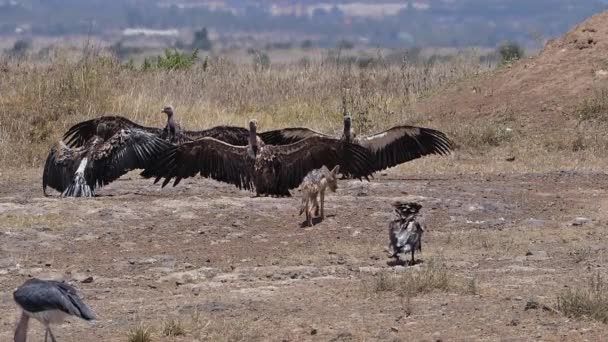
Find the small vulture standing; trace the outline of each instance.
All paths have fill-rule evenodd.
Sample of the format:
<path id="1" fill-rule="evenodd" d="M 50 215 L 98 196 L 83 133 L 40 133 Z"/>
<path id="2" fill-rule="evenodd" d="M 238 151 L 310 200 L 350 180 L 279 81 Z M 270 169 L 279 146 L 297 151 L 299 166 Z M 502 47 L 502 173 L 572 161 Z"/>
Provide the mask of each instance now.
<path id="1" fill-rule="evenodd" d="M 14 338 L 14 342 L 26 342 L 29 319 L 33 318 L 41 322 L 45 327 L 45 342 L 47 341 L 49 336 L 52 342 L 57 342 L 50 328 L 50 324 L 60 324 L 69 314 L 87 320 L 94 320 L 95 316 L 91 309 L 86 305 L 78 295 L 76 289 L 68 284 L 56 281 L 47 281 L 34 278 L 28 280 L 23 284 L 12 294 L 15 301 L 22 310 L 22 313 L 16 327 Z"/>
<path id="2" fill-rule="evenodd" d="M 389 245 L 388 247 L 390 255 L 398 261 L 400 260 L 399 255 L 411 252 L 411 260 L 410 265 L 414 265 L 415 261 L 414 256 L 415 250 L 421 251 L 423 229 L 419 222 L 417 222 L 416 217 L 421 208 L 420 204 L 413 202 L 403 202 L 397 201 L 392 204 L 394 211 L 398 218 L 389 223 Z"/>
<path id="3" fill-rule="evenodd" d="M 211 138 L 205 138 L 172 147 L 166 151 L 141 174 L 145 177 L 156 177 L 155 183 L 164 177 L 163 187 L 175 177 L 174 186 L 184 179 L 199 174 L 204 177 L 209 177 L 219 181 L 234 184 L 237 188 L 255 191 L 257 195 L 291 196 L 289 190 L 297 187 L 309 171 L 325 166 L 331 168 L 337 165 L 347 165 L 350 172 L 357 174 L 369 174 L 371 168 L 369 154 L 365 148 L 355 144 L 345 143 L 337 139 L 321 136 L 313 136 L 292 144 L 279 146 L 265 145 L 257 135 L 257 121 L 251 120 L 249 124 L 249 144 L 245 146 L 236 146 Z"/>
<path id="4" fill-rule="evenodd" d="M 97 133 L 99 125 L 104 124 L 109 135 L 114 135 L 119 131 L 125 129 L 134 129 L 147 132 L 158 136 L 172 143 L 178 144 L 194 140 L 205 137 L 212 137 L 230 144 L 241 146 L 247 145 L 248 141 L 249 133 L 247 129 L 241 127 L 229 126 L 218 126 L 199 131 L 194 131 L 182 130 L 180 126 L 175 123 L 173 106 L 165 106 L 161 112 L 167 114 L 167 124 L 163 129 L 143 126 L 121 116 L 103 116 L 93 119 L 84 121 L 74 125 L 64 134 L 63 139 L 69 147 L 78 147 L 82 146 L 92 139 Z"/>
<path id="5" fill-rule="evenodd" d="M 354 143 L 364 147 L 370 152 L 373 159 L 373 165 L 372 172 L 377 172 L 420 157 L 433 154 L 446 155 L 452 150 L 452 143 L 443 132 L 432 129 L 413 126 L 396 126 L 377 134 L 357 138 L 352 130 L 352 118 L 347 114 L 344 118 L 344 128 L 341 140 L 347 143 Z M 314 136 L 329 137 L 331 136 L 305 128 L 284 128 L 286 129 L 273 130 L 260 133 L 260 137 L 268 144 L 277 145 L 290 144 Z M 344 176 L 359 178 L 367 178 L 368 174 L 349 173 L 347 169 L 343 168 L 347 165 L 341 165 Z"/>
<path id="6" fill-rule="evenodd" d="M 78 147 L 70 147 L 61 141 L 52 148 L 46 160 L 43 173 L 43 193 L 47 195 L 46 188 L 48 186 L 62 193 L 62 197 L 89 197 L 94 196 L 95 187 L 101 187 L 110 183 L 129 171 L 138 168 L 145 168 L 159 153 L 173 145 L 154 134 L 146 131 L 132 128 L 120 128 L 118 131 L 104 123 L 100 123 L 95 134 L 84 144 Z"/>

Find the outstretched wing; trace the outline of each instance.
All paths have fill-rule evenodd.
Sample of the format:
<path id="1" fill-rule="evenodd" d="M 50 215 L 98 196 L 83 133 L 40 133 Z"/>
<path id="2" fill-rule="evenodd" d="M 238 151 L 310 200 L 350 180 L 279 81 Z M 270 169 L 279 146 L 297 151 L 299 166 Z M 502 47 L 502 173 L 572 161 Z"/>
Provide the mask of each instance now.
<path id="1" fill-rule="evenodd" d="M 74 178 L 74 175 L 83 157 L 86 153 L 85 147 L 70 148 L 64 143 L 60 141 L 51 148 L 46 160 L 43 172 L 43 191 L 46 196 L 46 188 L 48 186 L 62 193 L 72 182 Z"/>
<path id="2" fill-rule="evenodd" d="M 177 185 L 182 179 L 192 177 L 200 173 L 201 176 L 232 184 L 241 189 L 254 190 L 252 160 L 248 160 L 246 146 L 234 146 L 213 138 L 203 138 L 198 140 L 173 147 L 164 152 L 156 161 L 141 173 L 145 178 L 156 177 L 155 184 L 161 178 L 165 178 L 162 187 L 166 186 L 172 178 L 175 178 L 173 186 Z"/>
<path id="3" fill-rule="evenodd" d="M 287 189 L 291 189 L 297 187 L 309 171 L 325 166 L 330 169 L 339 164 L 341 171 L 344 167 L 350 172 L 357 175 L 369 175 L 372 171 L 371 159 L 366 148 L 358 145 L 345 142 L 338 139 L 320 136 L 313 136 L 293 144 L 281 146 L 266 146 L 266 148 L 272 148 L 273 153 L 275 153 L 281 164 L 279 183 L 280 188 Z"/>
<path id="4" fill-rule="evenodd" d="M 273 130 L 259 133 L 260 138 L 264 141 L 265 144 L 274 145 L 286 145 L 295 143 L 310 137 L 317 136 L 321 137 L 332 138 L 331 136 L 326 134 L 322 133 L 306 128 L 285 128 L 283 129 Z"/>
<path id="5" fill-rule="evenodd" d="M 97 128 L 101 123 L 105 124 L 111 136 L 123 129 L 136 129 L 156 134 L 157 135 L 161 135 L 163 131 L 162 129 L 142 126 L 126 118 L 119 116 L 103 116 L 101 117 L 84 121 L 76 124 L 69 128 L 67 132 L 64 134 L 63 139 L 69 147 L 79 147 L 84 145 L 97 134 Z"/>
<path id="6" fill-rule="evenodd" d="M 49 310 L 59 310 L 72 315 L 88 320 L 96 319 L 91 309 L 82 301 L 73 287 L 67 284 L 55 281 L 46 281 L 33 278 L 29 280 L 16 290 L 13 294 L 14 299 L 24 310 L 34 313 Z"/>
<path id="7" fill-rule="evenodd" d="M 426 155 L 435 154 L 444 155 L 449 154 L 453 146 L 451 142 L 444 133 L 433 129 L 410 126 L 397 126 L 383 132 L 370 136 L 362 138 L 359 143 L 363 146 L 369 149 L 374 161 L 374 171 L 379 171 Z"/>
<path id="8" fill-rule="evenodd" d="M 128 172 L 134 169 L 144 169 L 154 160 L 164 152 L 174 145 L 166 141 L 153 133 L 136 129 L 122 129 L 93 151 L 91 164 L 89 170 L 86 174 L 87 182 L 90 186 L 101 186 L 106 185 Z"/>
<path id="9" fill-rule="evenodd" d="M 249 130 L 242 127 L 230 126 L 217 126 L 205 130 L 199 131 L 184 131 L 183 134 L 189 138 L 193 140 L 202 139 L 200 138 L 209 137 L 214 138 L 232 145 L 239 146 L 244 146 L 248 145 L 249 141 Z"/>

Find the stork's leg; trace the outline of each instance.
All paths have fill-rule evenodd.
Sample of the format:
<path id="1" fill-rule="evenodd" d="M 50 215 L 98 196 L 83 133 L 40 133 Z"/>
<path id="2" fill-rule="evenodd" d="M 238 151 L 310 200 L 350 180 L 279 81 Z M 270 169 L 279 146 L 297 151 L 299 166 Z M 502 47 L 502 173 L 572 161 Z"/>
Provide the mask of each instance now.
<path id="1" fill-rule="evenodd" d="M 49 326 L 47 329 L 47 330 L 51 338 L 51 342 L 57 342 Z"/>
<path id="2" fill-rule="evenodd" d="M 323 189 L 320 193 L 320 215 L 321 219 L 324 219 L 324 191 Z"/>
<path id="3" fill-rule="evenodd" d="M 413 265 L 415 264 L 414 251 L 414 249 L 412 249 L 411 252 L 411 263 L 409 264 Z"/>

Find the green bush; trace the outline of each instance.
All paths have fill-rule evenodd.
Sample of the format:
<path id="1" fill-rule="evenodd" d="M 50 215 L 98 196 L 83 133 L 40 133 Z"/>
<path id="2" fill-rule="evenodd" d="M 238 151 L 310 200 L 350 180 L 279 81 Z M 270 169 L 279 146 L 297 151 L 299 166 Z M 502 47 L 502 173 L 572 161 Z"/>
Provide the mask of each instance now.
<path id="1" fill-rule="evenodd" d="M 509 41 L 501 44 L 498 48 L 498 52 L 501 57 L 502 63 L 506 63 L 520 59 L 524 56 L 524 49 L 516 42 Z"/>
<path id="2" fill-rule="evenodd" d="M 158 56 L 154 57 L 146 58 L 142 66 L 142 70 L 160 69 L 167 70 L 186 69 L 191 67 L 195 62 L 198 58 L 198 49 L 194 50 L 192 53 L 180 52 L 176 50 L 166 49 L 164 55 L 165 56 Z"/>

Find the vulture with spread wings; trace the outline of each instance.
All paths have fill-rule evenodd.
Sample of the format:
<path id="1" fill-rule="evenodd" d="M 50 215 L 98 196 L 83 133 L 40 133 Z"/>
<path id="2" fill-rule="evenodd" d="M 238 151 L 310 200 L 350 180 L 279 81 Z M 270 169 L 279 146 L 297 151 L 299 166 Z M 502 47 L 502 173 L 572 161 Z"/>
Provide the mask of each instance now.
<path id="1" fill-rule="evenodd" d="M 175 177 L 174 186 L 184 179 L 199 174 L 220 181 L 233 184 L 240 189 L 255 191 L 257 195 L 290 196 L 289 190 L 297 187 L 309 171 L 325 166 L 331 168 L 337 165 L 348 165 L 348 172 L 366 175 L 371 173 L 371 162 L 368 150 L 358 145 L 344 142 L 334 138 L 322 136 L 313 136 L 292 144 L 279 146 L 266 145 L 256 134 L 257 122 L 253 119 L 249 124 L 249 144 L 245 146 L 235 146 L 213 138 L 204 138 L 172 147 L 165 152 L 141 173 L 145 178 L 156 177 L 155 183 L 164 177 L 163 188 Z"/>
<path id="2" fill-rule="evenodd" d="M 167 114 L 167 124 L 163 129 L 159 128 L 142 126 L 126 118 L 119 116 L 105 116 L 81 122 L 73 126 L 64 134 L 63 139 L 69 147 L 81 147 L 91 140 L 97 134 L 98 126 L 102 124 L 106 126 L 106 130 L 112 135 L 123 129 L 134 129 L 154 134 L 172 143 L 177 144 L 195 140 L 204 137 L 212 137 L 233 145 L 245 146 L 248 142 L 249 131 L 245 128 L 232 126 L 217 126 L 206 130 L 196 131 L 182 130 L 180 126 L 174 121 L 174 111 L 172 106 L 166 106 L 161 112 Z"/>
<path id="3" fill-rule="evenodd" d="M 60 140 L 51 150 L 46 161 L 43 173 L 43 193 L 47 195 L 46 188 L 48 186 L 62 193 L 62 197 L 89 197 L 94 196 L 95 188 L 106 185 L 133 169 L 144 168 L 159 154 L 173 145 L 154 134 L 146 131 L 132 128 L 122 128 L 117 131 L 112 127 L 102 123 L 97 126 L 96 134 L 81 146 L 71 147 Z"/>
<path id="4" fill-rule="evenodd" d="M 355 137 L 351 127 L 351 117 L 347 115 L 344 119 L 344 129 L 341 140 L 347 143 L 355 143 L 367 149 L 371 155 L 373 162 L 373 173 L 424 156 L 432 154 L 446 155 L 451 151 L 453 144 L 445 134 L 434 129 L 411 126 L 397 126 L 380 133 L 359 138 Z M 278 145 L 291 144 L 313 136 L 324 137 L 331 137 L 331 136 L 305 128 L 287 128 L 259 133 L 260 137 L 266 144 Z M 341 170 L 345 176 L 359 178 L 366 177 L 366 175 L 349 172 L 348 168 L 343 168 L 347 165 L 341 165 Z"/>

